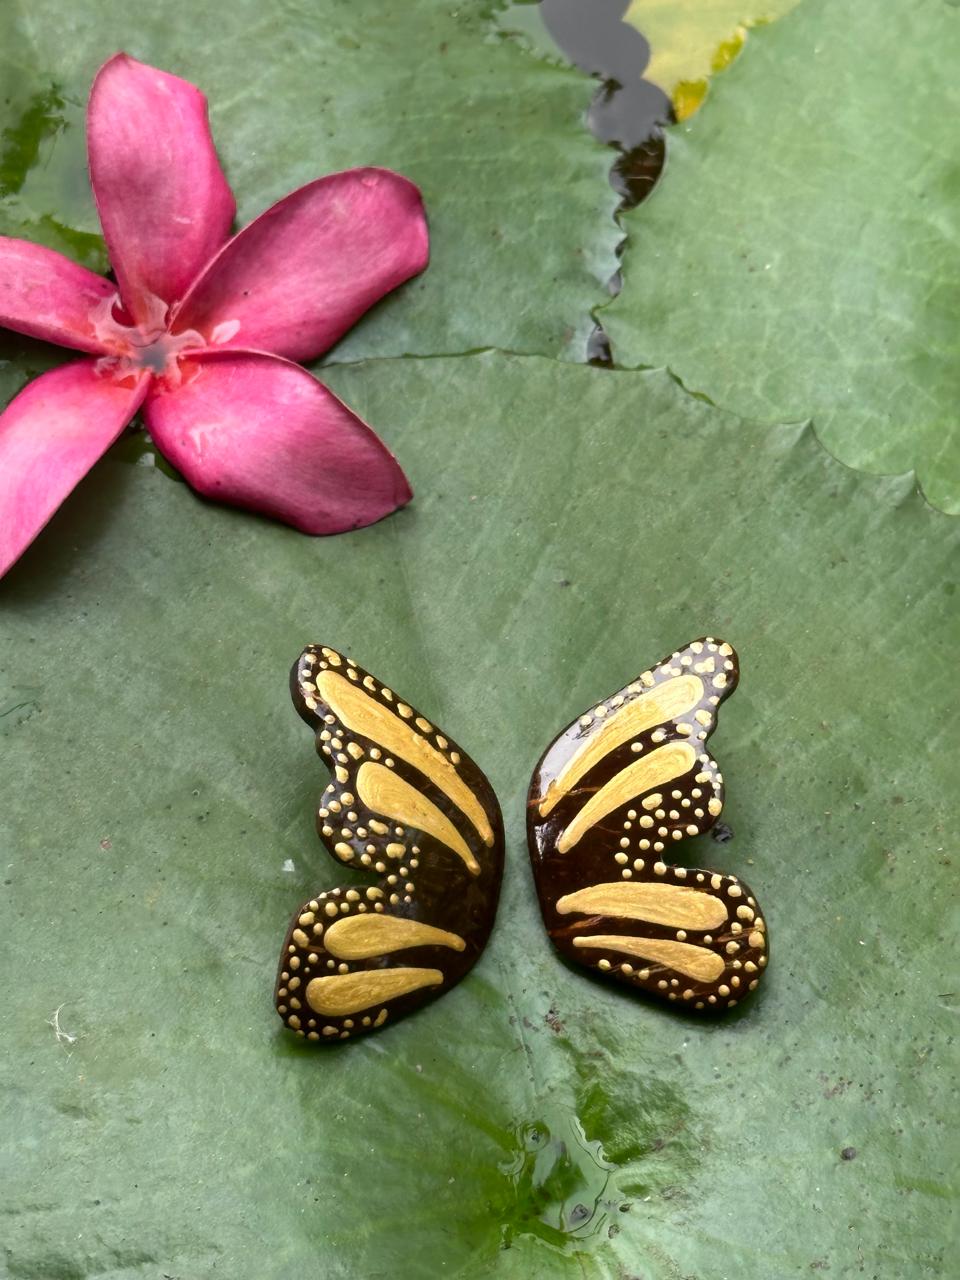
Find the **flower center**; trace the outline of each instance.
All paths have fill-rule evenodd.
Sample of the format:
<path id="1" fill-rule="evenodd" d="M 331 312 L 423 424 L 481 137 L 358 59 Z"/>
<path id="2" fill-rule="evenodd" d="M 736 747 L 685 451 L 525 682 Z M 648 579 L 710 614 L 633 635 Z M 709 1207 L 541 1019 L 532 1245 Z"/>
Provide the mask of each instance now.
<path id="1" fill-rule="evenodd" d="M 162 299 L 151 296 L 147 301 L 147 315 L 141 324 L 133 324 L 123 311 L 118 297 L 114 296 L 99 303 L 90 317 L 94 332 L 110 353 L 97 360 L 97 372 L 119 379 L 147 371 L 172 386 L 178 386 L 183 378 L 179 359 L 185 351 L 205 347 L 207 343 L 203 335 L 194 329 L 174 334 L 168 331 L 168 306 Z"/>
<path id="2" fill-rule="evenodd" d="M 139 331 L 135 331 L 130 337 L 125 355 L 127 359 L 136 366 L 159 375 L 169 373 L 180 353 L 186 349 L 204 345 L 202 335 L 195 331 L 187 331 L 181 334 L 173 335 L 165 332 L 154 338 L 144 335 Z"/>

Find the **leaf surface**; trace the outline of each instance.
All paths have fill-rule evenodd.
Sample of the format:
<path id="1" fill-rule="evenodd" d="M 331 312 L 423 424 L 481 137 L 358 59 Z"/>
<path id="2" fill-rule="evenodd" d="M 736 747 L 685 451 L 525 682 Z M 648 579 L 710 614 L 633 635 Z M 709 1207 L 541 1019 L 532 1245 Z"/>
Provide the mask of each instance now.
<path id="1" fill-rule="evenodd" d="M 957 1189 L 947 1130 L 955 994 L 948 938 L 958 732 L 947 705 L 954 682 L 959 525 L 927 507 L 907 478 L 870 479 L 834 462 L 807 427 L 760 427 L 696 401 L 664 373 L 619 373 L 490 353 L 462 359 L 377 361 L 332 370 L 332 385 L 402 453 L 419 498 L 389 521 L 344 537 L 317 540 L 201 500 L 154 469 L 106 460 L 0 587 L 0 752 L 4 1052 L 0 1080 L 8 1106 L 2 1151 L 6 1273 L 17 1280 L 317 1274 L 326 1278 L 685 1276 L 951 1276 L 944 1225 Z M 768 908 L 772 967 L 754 1001 L 716 1025 L 693 1023 L 563 967 L 543 934 L 524 847 L 524 796 L 536 757 L 568 718 L 683 641 L 714 629 L 738 647 L 744 675 L 711 743 L 725 775 L 732 842 L 689 841 L 688 859 L 745 876 Z M 446 998 L 374 1038 L 319 1052 L 283 1032 L 270 1004 L 276 952 L 293 906 L 343 877 L 315 840 L 312 814 L 326 776 L 286 691 L 288 666 L 308 640 L 351 651 L 457 737 L 491 776 L 507 818 L 507 872 L 498 925 L 478 968 Z"/>
<path id="2" fill-rule="evenodd" d="M 704 111 L 669 135 L 667 169 L 655 196 L 623 220 L 628 231 L 623 292 L 601 313 L 618 361 L 626 365 L 669 365 L 689 388 L 740 414 L 782 421 L 812 417 L 827 448 L 848 464 L 881 473 L 914 468 L 932 504 L 960 513 L 960 332 L 955 311 L 960 279 L 960 171 L 956 163 L 955 127 L 960 101 L 954 69 L 960 57 L 960 10 L 939 0 L 889 4 L 880 20 L 867 0 L 838 5 L 809 0 L 781 21 L 754 33 L 744 54 L 717 83 Z"/>

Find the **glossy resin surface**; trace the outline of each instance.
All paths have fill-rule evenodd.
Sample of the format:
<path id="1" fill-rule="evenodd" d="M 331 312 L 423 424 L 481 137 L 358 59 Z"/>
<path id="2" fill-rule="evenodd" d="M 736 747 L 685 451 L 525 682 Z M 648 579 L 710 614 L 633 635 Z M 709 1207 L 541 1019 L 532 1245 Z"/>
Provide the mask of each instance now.
<path id="1" fill-rule="evenodd" d="M 371 883 L 320 891 L 296 910 L 283 944 L 275 991 L 275 1005 L 286 1026 L 303 1038 L 331 1043 L 379 1028 L 446 992 L 468 972 L 483 950 L 493 926 L 503 868 L 503 825 L 498 802 L 485 776 L 465 752 L 397 694 L 349 658 L 326 646 L 309 646 L 291 671 L 291 690 L 297 711 L 315 732 L 317 749 L 333 774 L 318 808 L 317 827 L 321 840 L 337 862 L 372 873 Z"/>
<path id="2" fill-rule="evenodd" d="M 706 744 L 716 725 L 719 705 L 735 690 L 739 677 L 738 657 L 730 644 L 708 636 L 679 649 L 567 726 L 548 748 L 534 771 L 528 799 L 528 842 L 544 921 L 554 945 L 568 959 L 608 977 L 696 1011 L 717 1012 L 734 1006 L 758 986 L 768 959 L 767 927 L 751 888 L 732 875 L 681 865 L 681 842 L 711 829 L 723 809 L 723 777 Z"/>

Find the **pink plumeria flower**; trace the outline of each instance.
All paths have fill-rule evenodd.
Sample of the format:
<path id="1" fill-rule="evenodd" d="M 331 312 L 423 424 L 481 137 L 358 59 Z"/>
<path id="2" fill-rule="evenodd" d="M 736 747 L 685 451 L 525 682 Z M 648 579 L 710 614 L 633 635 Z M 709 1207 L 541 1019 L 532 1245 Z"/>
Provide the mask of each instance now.
<path id="1" fill-rule="evenodd" d="M 298 363 L 327 351 L 377 300 L 426 267 L 429 237 L 419 191 L 410 181 L 386 169 L 360 168 L 321 178 L 294 191 L 229 239 L 236 204 L 218 161 L 208 124 L 206 99 L 192 84 L 120 54 L 102 66 L 91 89 L 86 130 L 91 183 L 117 284 L 96 275 L 55 252 L 25 241 L 0 237 L 0 326 L 89 354 L 29 382 L 0 416 L 0 575 L 18 558 L 89 469 L 120 435 L 139 409 L 158 448 L 200 494 L 271 515 L 311 534 L 333 533 L 373 523 L 410 500 L 412 493 L 400 466 L 375 433 Z"/>

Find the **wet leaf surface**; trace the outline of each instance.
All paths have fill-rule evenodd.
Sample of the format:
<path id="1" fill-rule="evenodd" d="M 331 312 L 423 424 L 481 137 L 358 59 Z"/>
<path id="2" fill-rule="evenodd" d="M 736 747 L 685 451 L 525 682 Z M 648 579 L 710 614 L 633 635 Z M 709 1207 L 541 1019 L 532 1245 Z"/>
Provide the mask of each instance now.
<path id="1" fill-rule="evenodd" d="M 951 512 L 960 512 L 960 433 L 956 411 L 960 353 L 955 307 L 960 275 L 960 178 L 955 160 L 955 122 L 960 104 L 953 68 L 960 57 L 960 10 L 939 0 L 887 6 L 881 20 L 866 0 L 844 6 L 809 0 L 776 24 L 754 32 L 743 55 L 715 84 L 708 103 L 693 120 L 670 131 L 666 174 L 653 198 L 625 219 L 624 291 L 600 314 L 618 362 L 627 365 L 670 365 L 686 386 L 737 412 L 773 420 L 814 418 L 825 445 L 844 462 L 876 473 L 915 468 L 931 502 Z"/>
<path id="2" fill-rule="evenodd" d="M 0 587 L 0 733 L 3 948 L 4 1265 L 15 1280 L 317 1274 L 326 1277 L 644 1277 L 950 1276 L 943 1226 L 956 1187 L 948 1137 L 953 991 L 947 925 L 956 814 L 956 725 L 944 704 L 953 682 L 959 524 L 929 509 L 906 479 L 872 479 L 837 464 L 806 428 L 755 426 L 693 399 L 665 374 L 622 373 L 490 354 L 451 360 L 386 360 L 332 370 L 332 384 L 402 451 L 419 498 L 394 518 L 350 536 L 319 540 L 202 501 L 152 468 L 105 461 Z M 744 677 L 712 742 L 726 778 L 731 842 L 689 841 L 688 858 L 746 876 L 767 905 L 774 953 L 769 977 L 751 1005 L 705 1027 L 564 968 L 543 935 L 524 848 L 524 796 L 535 758 L 567 718 L 677 644 L 714 629 L 739 648 Z M 283 1033 L 270 1005 L 275 955 L 293 905 L 341 877 L 314 837 L 312 812 L 326 777 L 286 692 L 288 665 L 309 640 L 330 640 L 371 665 L 459 738 L 492 777 L 507 818 L 507 873 L 498 926 L 479 966 L 451 995 L 375 1038 L 319 1053 Z"/>

